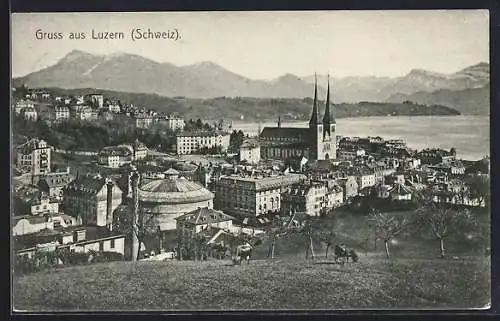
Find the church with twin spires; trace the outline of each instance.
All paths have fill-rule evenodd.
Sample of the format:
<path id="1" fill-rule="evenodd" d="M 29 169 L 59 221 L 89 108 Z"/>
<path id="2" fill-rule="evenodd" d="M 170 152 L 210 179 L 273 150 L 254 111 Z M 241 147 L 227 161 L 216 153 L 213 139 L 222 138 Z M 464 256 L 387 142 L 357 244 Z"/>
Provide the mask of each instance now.
<path id="1" fill-rule="evenodd" d="M 328 85 L 323 118 L 320 121 L 320 118 L 317 89 L 317 81 L 315 76 L 313 107 L 308 128 L 284 127 L 281 126 L 281 121 L 279 118 L 277 127 L 265 127 L 259 135 L 259 139 L 261 146 L 261 155 L 263 159 L 286 159 L 290 157 L 304 157 L 311 161 L 336 159 L 336 124 L 335 119 L 330 110 L 330 85 L 328 79 Z"/>

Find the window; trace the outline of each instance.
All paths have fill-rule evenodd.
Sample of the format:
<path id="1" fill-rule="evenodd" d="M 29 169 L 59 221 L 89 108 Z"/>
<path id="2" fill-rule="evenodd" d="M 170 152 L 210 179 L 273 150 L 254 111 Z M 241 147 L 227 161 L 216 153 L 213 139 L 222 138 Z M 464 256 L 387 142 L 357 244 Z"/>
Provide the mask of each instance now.
<path id="1" fill-rule="evenodd" d="M 102 241 L 100 242 L 99 243 L 99 251 L 102 252 L 104 251 L 104 242 Z"/>
<path id="2" fill-rule="evenodd" d="M 110 240 L 110 248 L 113 249 L 115 248 L 115 239 L 111 239 L 113 240 Z"/>

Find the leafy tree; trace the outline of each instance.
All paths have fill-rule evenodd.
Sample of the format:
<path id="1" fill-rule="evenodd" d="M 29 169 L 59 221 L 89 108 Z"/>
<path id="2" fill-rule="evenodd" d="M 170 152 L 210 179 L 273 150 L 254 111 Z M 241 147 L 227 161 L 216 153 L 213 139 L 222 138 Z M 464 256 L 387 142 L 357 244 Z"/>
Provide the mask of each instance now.
<path id="1" fill-rule="evenodd" d="M 241 130 L 238 131 L 234 130 L 233 131 L 230 135 L 230 145 L 229 149 L 233 152 L 237 152 L 239 149 L 245 138 L 245 135 L 243 131 Z"/>
<path id="2" fill-rule="evenodd" d="M 447 204 L 441 204 L 429 203 L 419 209 L 416 214 L 416 223 L 420 230 L 430 232 L 433 236 L 439 240 L 440 246 L 440 254 L 443 259 L 446 255 L 446 250 L 444 246 L 444 241 L 448 236 L 469 230 L 475 226 L 476 222 L 474 218 L 468 210 L 458 210 L 450 208 Z"/>
<path id="3" fill-rule="evenodd" d="M 473 175 L 466 178 L 466 185 L 468 186 L 471 199 L 477 199 L 480 205 L 484 202 L 486 206 L 489 206 L 490 196 L 490 181 L 488 176 L 484 175 Z"/>
<path id="4" fill-rule="evenodd" d="M 392 239 L 400 234 L 408 225 L 409 221 L 406 217 L 393 215 L 394 214 L 383 213 L 374 209 L 369 215 L 369 222 L 371 223 L 375 230 L 376 239 L 380 239 L 384 241 L 386 255 L 389 260 L 391 258 L 390 253 L 389 244 Z"/>

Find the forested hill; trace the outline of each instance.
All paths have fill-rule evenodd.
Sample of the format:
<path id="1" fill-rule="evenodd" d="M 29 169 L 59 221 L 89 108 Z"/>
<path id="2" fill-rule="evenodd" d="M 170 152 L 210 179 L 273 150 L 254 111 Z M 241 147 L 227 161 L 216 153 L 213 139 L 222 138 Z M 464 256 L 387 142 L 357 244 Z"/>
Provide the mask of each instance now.
<path id="1" fill-rule="evenodd" d="M 299 99 L 295 98 L 273 99 L 269 98 L 223 97 L 208 99 L 196 99 L 181 97 L 166 97 L 153 94 L 146 94 L 130 93 L 102 90 L 97 90 L 107 98 L 114 98 L 123 103 L 164 112 L 175 112 L 189 119 L 217 120 L 222 118 L 235 120 L 258 121 L 275 120 L 280 114 L 283 120 L 309 120 L 312 104 L 312 98 Z M 400 103 L 372 102 L 362 102 L 358 103 L 345 103 L 333 105 L 336 118 L 376 116 L 406 116 L 451 115 L 461 115 L 455 109 L 443 106 L 430 106 L 415 104 L 410 102 Z M 80 95 L 97 92 L 95 89 L 68 89 L 50 88 L 49 91 L 57 95 Z M 323 113 L 324 101 L 320 101 L 320 112 Z"/>

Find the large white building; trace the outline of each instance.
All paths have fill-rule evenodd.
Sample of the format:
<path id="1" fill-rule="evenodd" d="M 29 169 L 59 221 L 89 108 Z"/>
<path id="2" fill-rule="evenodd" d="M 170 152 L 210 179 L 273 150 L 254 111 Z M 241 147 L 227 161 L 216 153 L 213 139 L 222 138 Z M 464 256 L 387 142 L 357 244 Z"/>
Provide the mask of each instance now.
<path id="1" fill-rule="evenodd" d="M 130 149 L 124 146 L 109 146 L 103 148 L 99 153 L 98 157 L 99 165 L 106 167 L 113 168 L 118 168 L 125 164 L 131 163 L 133 160 L 133 148 Z"/>
<path id="2" fill-rule="evenodd" d="M 177 135 L 176 140 L 176 151 L 178 155 L 185 154 L 195 153 L 204 148 L 212 148 L 218 146 L 220 146 L 223 152 L 227 150 L 229 146 L 230 136 L 228 133 L 222 132 L 184 132 Z"/>
<path id="3" fill-rule="evenodd" d="M 255 140 L 246 140 L 248 141 L 244 141 L 240 147 L 239 153 L 240 155 L 240 162 L 246 161 L 250 164 L 258 164 L 260 160 L 260 154 L 261 152 L 259 143 Z"/>
<path id="4" fill-rule="evenodd" d="M 234 175 L 226 176 L 222 176 L 216 184 L 215 202 L 214 206 L 228 214 L 238 216 L 254 217 L 270 212 L 279 212 L 281 207 L 281 193 L 287 189 L 292 185 L 300 182 L 305 179 L 305 176 L 300 174 L 290 174 L 286 175 L 280 175 L 264 176 L 260 175 L 246 176 Z"/>
<path id="5" fill-rule="evenodd" d="M 182 131 L 185 127 L 185 123 L 184 119 L 178 116 L 174 115 L 167 115 L 167 116 L 156 118 L 156 122 L 169 129 L 173 131 L 177 131 L 178 130 Z"/>

